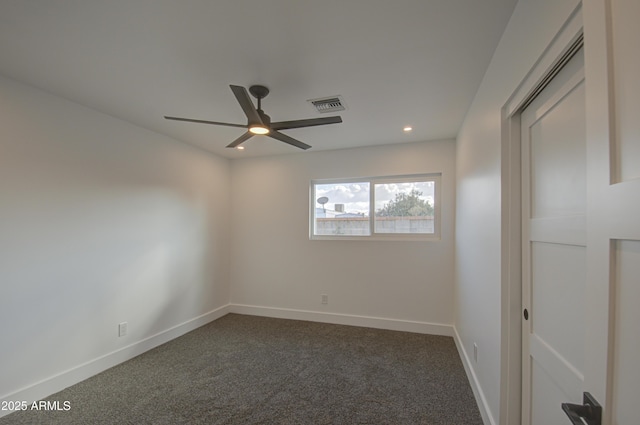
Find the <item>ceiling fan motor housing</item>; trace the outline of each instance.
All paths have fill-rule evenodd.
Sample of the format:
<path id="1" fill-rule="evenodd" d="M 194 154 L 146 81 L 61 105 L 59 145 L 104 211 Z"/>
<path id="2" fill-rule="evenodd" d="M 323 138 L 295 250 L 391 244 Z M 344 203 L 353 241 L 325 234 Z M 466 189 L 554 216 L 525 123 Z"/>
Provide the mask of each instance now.
<path id="1" fill-rule="evenodd" d="M 257 109 L 259 115 L 265 127 L 270 127 L 271 121 L 270 116 L 265 113 L 264 112 L 262 109 Z"/>

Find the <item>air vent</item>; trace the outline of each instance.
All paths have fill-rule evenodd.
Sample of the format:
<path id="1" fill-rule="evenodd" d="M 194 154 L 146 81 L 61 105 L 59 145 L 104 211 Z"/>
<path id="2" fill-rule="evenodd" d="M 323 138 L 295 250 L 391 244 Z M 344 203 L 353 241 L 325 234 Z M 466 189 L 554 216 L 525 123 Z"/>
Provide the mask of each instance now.
<path id="1" fill-rule="evenodd" d="M 341 96 L 334 96 L 330 97 L 309 100 L 307 101 L 313 105 L 317 112 L 322 113 L 329 113 L 346 110 L 346 105 L 343 100 Z"/>

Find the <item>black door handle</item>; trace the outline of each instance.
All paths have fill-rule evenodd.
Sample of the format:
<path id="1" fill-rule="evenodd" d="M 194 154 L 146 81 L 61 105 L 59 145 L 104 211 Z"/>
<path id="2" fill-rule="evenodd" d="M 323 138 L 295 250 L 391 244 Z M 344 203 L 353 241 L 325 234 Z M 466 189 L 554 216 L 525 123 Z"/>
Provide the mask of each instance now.
<path id="1" fill-rule="evenodd" d="M 571 421 L 572 425 L 583 425 L 586 423 L 588 425 L 602 425 L 602 408 L 600 405 L 590 393 L 586 392 L 583 395 L 583 405 L 580 405 L 568 403 L 562 403 L 561 407 Z M 582 419 L 586 421 L 584 423 Z"/>

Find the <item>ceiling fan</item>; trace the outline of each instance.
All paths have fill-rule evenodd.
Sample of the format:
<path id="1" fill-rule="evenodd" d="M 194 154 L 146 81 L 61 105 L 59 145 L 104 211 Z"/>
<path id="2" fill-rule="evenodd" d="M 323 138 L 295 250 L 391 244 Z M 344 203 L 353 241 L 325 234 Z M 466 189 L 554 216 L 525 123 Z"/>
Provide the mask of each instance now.
<path id="1" fill-rule="evenodd" d="M 235 148 L 255 135 L 266 135 L 275 139 L 305 150 L 311 148 L 311 146 L 280 132 L 282 130 L 314 126 L 330 124 L 341 123 L 342 120 L 340 116 L 310 119 L 305 119 L 289 121 L 271 122 L 270 118 L 261 108 L 261 100 L 269 94 L 269 89 L 261 85 L 254 85 L 249 88 L 249 92 L 257 99 L 257 109 L 254 105 L 246 89 L 241 86 L 229 85 L 246 116 L 248 121 L 246 125 L 185 118 L 166 116 L 163 118 L 171 120 L 191 122 L 227 126 L 233 127 L 248 128 L 246 132 L 231 143 L 225 147 L 230 148 Z"/>

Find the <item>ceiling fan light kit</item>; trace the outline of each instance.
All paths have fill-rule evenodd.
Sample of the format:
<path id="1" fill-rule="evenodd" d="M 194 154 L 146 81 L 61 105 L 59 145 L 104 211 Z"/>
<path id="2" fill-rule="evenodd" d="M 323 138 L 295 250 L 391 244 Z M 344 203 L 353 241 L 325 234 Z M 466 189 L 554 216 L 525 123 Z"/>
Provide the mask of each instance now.
<path id="1" fill-rule="evenodd" d="M 249 88 L 249 92 L 242 86 L 229 85 L 247 118 L 247 125 L 211 121 L 195 119 L 166 116 L 163 118 L 171 120 L 200 123 L 233 127 L 246 128 L 246 132 L 228 145 L 227 148 L 235 148 L 255 135 L 265 135 L 280 141 L 305 150 L 312 147 L 279 131 L 280 130 L 292 129 L 322 125 L 341 123 L 342 121 L 341 116 L 333 116 L 329 117 L 276 122 L 272 123 L 270 118 L 262 109 L 261 100 L 269 94 L 269 89 L 261 85 L 254 85 Z M 257 108 L 253 103 L 249 96 L 250 92 L 257 100 Z"/>
<path id="2" fill-rule="evenodd" d="M 257 135 L 265 135 L 269 133 L 269 129 L 265 127 L 257 125 L 249 128 L 249 131 L 254 134 Z"/>

